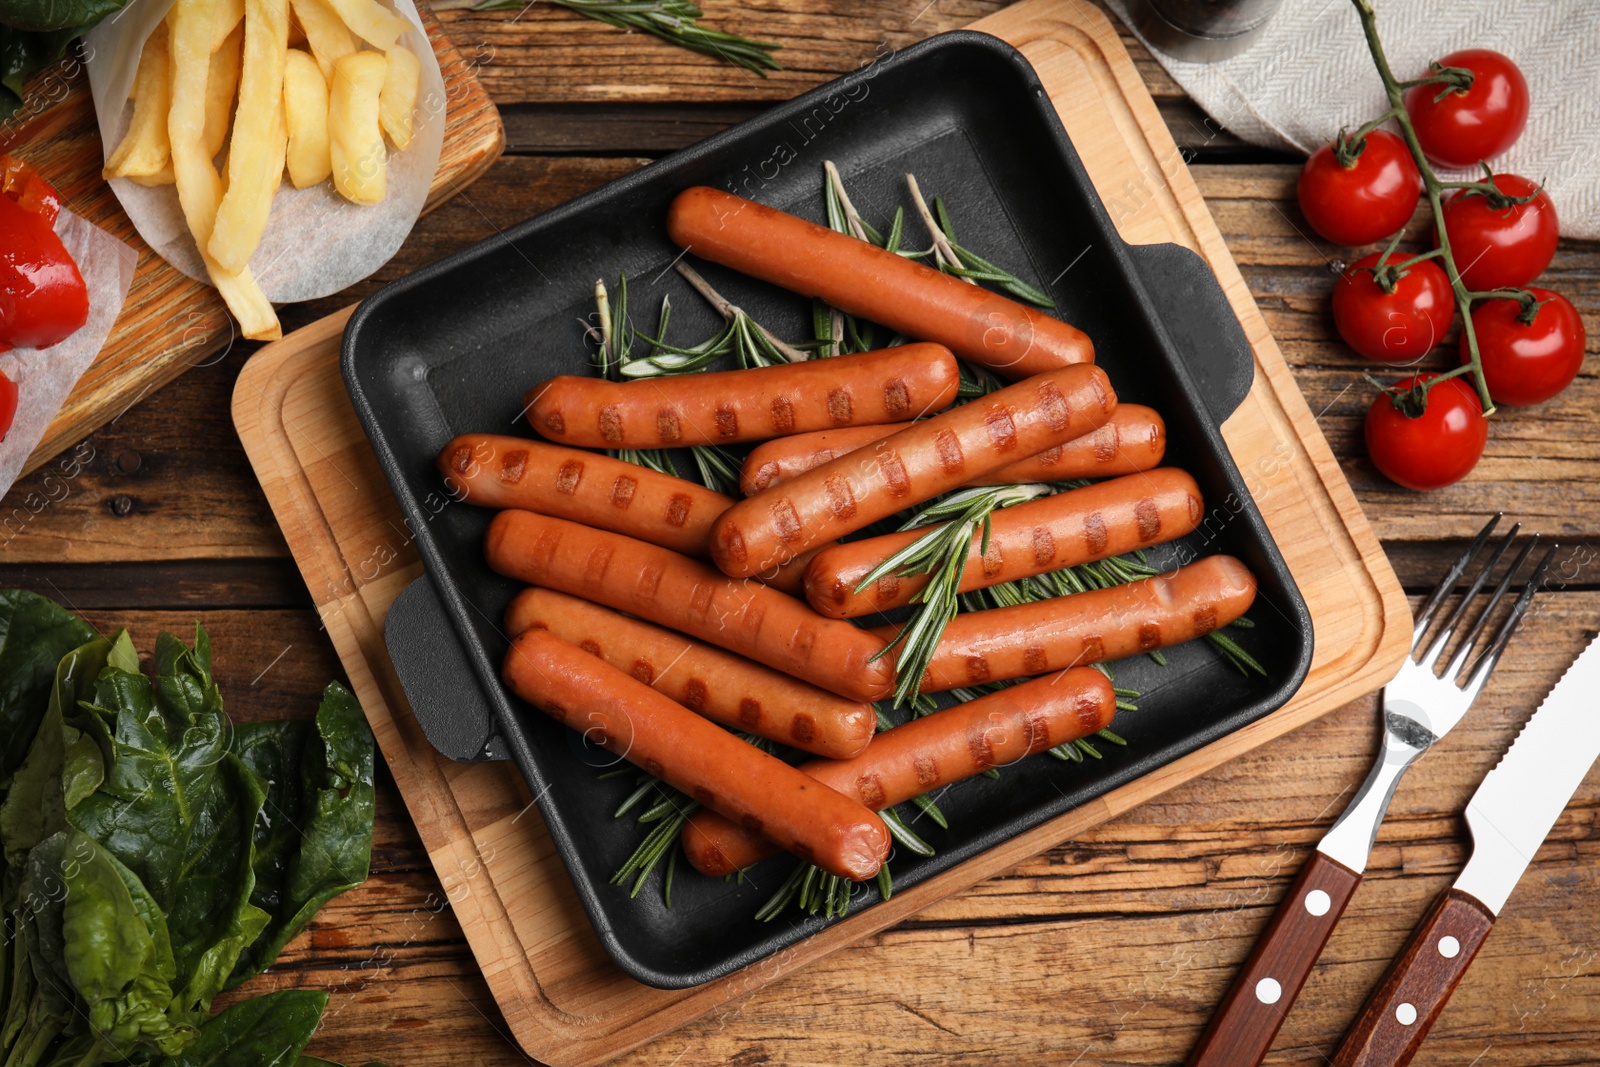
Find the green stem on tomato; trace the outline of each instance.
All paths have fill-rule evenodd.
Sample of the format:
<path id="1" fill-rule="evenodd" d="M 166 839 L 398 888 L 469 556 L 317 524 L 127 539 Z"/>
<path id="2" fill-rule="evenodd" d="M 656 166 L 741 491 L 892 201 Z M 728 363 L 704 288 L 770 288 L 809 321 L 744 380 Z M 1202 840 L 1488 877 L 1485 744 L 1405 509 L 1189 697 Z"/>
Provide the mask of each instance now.
<path id="1" fill-rule="evenodd" d="M 1449 236 L 1443 221 L 1441 194 L 1442 187 L 1427 161 L 1410 118 L 1404 109 L 1403 92 L 1389 65 L 1377 31 L 1375 11 L 1370 0 L 1353 0 L 1360 17 L 1368 47 L 1391 104 L 1391 110 L 1422 177 L 1435 223 L 1441 257 L 1463 321 L 1463 335 L 1467 343 L 1469 362 L 1461 368 L 1430 380 L 1428 388 L 1447 378 L 1471 371 L 1485 416 L 1493 415 L 1495 407 L 1486 385 L 1471 315 L 1471 295 L 1462 280 L 1451 250 Z"/>
<path id="2" fill-rule="evenodd" d="M 1390 269 L 1402 271 L 1418 263 L 1442 256 L 1444 251 L 1441 247 L 1414 256 L 1401 262 L 1392 265 Z"/>

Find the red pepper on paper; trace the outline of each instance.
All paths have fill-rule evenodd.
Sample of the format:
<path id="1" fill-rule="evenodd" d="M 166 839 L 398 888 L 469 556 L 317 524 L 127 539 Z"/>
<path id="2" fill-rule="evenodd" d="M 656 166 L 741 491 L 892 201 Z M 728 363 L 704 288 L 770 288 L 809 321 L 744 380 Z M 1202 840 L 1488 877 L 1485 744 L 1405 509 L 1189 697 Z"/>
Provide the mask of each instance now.
<path id="1" fill-rule="evenodd" d="M 86 287 L 81 272 L 52 228 L 61 208 L 58 193 L 31 167 L 8 156 L 0 156 L 0 233 L 0 352 L 19 346 L 47 348 L 65 339 L 86 323 L 89 307 Z"/>

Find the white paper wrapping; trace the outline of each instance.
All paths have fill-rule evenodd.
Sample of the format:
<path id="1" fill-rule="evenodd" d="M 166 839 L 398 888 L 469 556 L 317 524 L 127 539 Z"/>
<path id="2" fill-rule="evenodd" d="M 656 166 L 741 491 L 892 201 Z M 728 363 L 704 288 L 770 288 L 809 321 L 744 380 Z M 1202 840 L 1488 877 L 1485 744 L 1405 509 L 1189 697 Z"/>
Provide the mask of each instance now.
<path id="1" fill-rule="evenodd" d="M 68 395 L 103 346 L 125 302 L 138 259 L 134 249 L 88 221 L 63 209 L 57 217 L 55 230 L 79 267 L 89 295 L 89 312 L 84 327 L 49 349 L 19 348 L 0 354 L 0 369 L 17 384 L 19 395 L 15 421 L 0 446 L 0 498 L 8 491 Z"/>
<path id="2" fill-rule="evenodd" d="M 341 198 L 330 181 L 299 191 L 286 181 L 276 193 L 264 239 L 250 260 L 251 271 L 269 301 L 286 304 L 334 294 L 371 275 L 394 255 L 420 215 L 440 159 L 444 131 L 446 95 L 441 72 L 412 0 L 389 0 L 394 10 L 413 26 L 401 40 L 421 61 L 421 78 L 413 140 L 403 152 L 389 148 L 386 199 L 380 204 L 360 207 Z M 97 26 L 86 38 L 87 68 L 106 157 L 114 151 L 131 121 L 133 106 L 129 96 L 144 42 L 170 10 L 173 0 L 135 0 L 116 17 Z M 140 234 L 153 249 L 186 276 L 209 283 L 198 251 L 184 220 L 174 186 L 144 187 L 123 178 L 109 183 Z"/>
<path id="3" fill-rule="evenodd" d="M 1392 70 L 1400 80 L 1421 76 L 1431 60 L 1460 49 L 1486 46 L 1508 55 L 1525 75 L 1530 91 L 1529 120 L 1520 140 L 1492 163 L 1494 169 L 1544 182 L 1557 210 L 1563 238 L 1600 238 L 1600 166 L 1596 165 L 1594 128 L 1600 104 L 1600 4 L 1575 0 L 1546 3 L 1464 3 L 1459 0 L 1385 0 L 1377 5 L 1378 26 Z M 1333 138 L 1342 125 L 1353 129 L 1388 109 L 1383 88 L 1369 54 L 1358 15 L 1348 0 L 1286 1 L 1248 51 L 1214 64 L 1180 62 L 1152 48 L 1154 56 L 1203 109 L 1229 131 L 1254 144 L 1309 152 Z M 1436 169 L 1442 179 L 1481 179 L 1481 172 Z M 1129 7 L 1144 0 L 1109 0 L 1111 6 L 1130 26 Z"/>

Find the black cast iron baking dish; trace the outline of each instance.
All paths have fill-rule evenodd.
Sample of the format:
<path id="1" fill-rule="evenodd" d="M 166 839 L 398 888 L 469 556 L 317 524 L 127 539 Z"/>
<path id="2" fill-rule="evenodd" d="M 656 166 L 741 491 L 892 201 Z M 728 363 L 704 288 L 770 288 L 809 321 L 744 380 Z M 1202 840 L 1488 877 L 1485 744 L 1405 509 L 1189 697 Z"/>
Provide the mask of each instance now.
<path id="1" fill-rule="evenodd" d="M 787 856 L 764 861 L 740 883 L 703 878 L 679 864 L 670 911 L 654 886 L 633 898 L 608 880 L 643 835 L 631 820 L 610 817 L 632 777 L 603 779 L 576 736 L 510 696 L 497 677 L 507 642 L 499 621 L 517 587 L 485 566 L 480 546 L 491 512 L 449 502 L 433 461 L 447 440 L 462 432 L 531 433 L 520 418 L 523 391 L 540 379 L 589 367 L 580 321 L 593 310 L 593 281 L 627 275 L 633 312 L 648 330 L 663 292 L 673 297 L 673 337 L 699 339 L 720 322 L 669 267 L 681 252 L 665 236 L 664 212 L 674 194 L 696 183 L 726 188 L 813 219 L 822 218 L 822 162 L 834 160 L 862 214 L 886 225 L 912 171 L 926 193 L 946 199 L 961 241 L 1050 291 L 1062 316 L 1088 333 L 1121 399 L 1156 406 L 1169 422 L 1169 459 L 1198 478 L 1210 511 L 1200 531 L 1152 554 L 1157 564 L 1221 550 L 1243 558 L 1261 582 L 1252 630 L 1235 632 L 1270 675 L 1245 678 L 1203 641 L 1170 651 L 1164 668 L 1145 657 L 1116 665 L 1117 683 L 1142 691 L 1138 712 L 1120 715 L 1115 727 L 1129 743 L 1079 765 L 1039 756 L 941 795 L 950 829 L 915 823 L 938 855 L 924 860 L 901 852 L 891 866 L 901 889 L 1233 731 L 1282 705 L 1299 688 L 1313 652 L 1310 616 L 1217 430 L 1249 388 L 1254 365 L 1245 338 L 1212 274 L 1198 257 L 1176 246 L 1128 247 L 1117 235 L 1032 68 L 1014 48 L 988 35 L 957 31 L 917 44 L 390 285 L 360 305 L 344 334 L 343 373 L 354 404 L 410 524 L 428 572 L 393 608 L 385 636 L 413 704 L 440 749 L 456 759 L 511 757 L 523 771 L 603 945 L 625 972 L 650 985 L 677 988 L 708 981 L 777 951 L 826 925 L 795 913 L 765 924 L 750 917 L 791 868 Z M 707 264 L 696 263 L 713 285 L 782 337 L 808 337 L 809 301 Z M 861 888 L 851 913 L 877 902 L 876 889 Z M 927 238 L 911 221 L 907 246 Z"/>

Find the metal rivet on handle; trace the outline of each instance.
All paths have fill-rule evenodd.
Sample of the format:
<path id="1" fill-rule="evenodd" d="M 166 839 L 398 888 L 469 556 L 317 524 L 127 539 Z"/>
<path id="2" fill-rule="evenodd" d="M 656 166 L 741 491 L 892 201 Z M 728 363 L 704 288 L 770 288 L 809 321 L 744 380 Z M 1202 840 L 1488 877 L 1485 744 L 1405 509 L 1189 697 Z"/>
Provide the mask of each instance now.
<path id="1" fill-rule="evenodd" d="M 1319 917 L 1327 914 L 1331 907 L 1331 899 L 1327 893 L 1320 889 L 1314 889 L 1307 894 L 1304 900 L 1304 907 L 1309 914 Z"/>
<path id="2" fill-rule="evenodd" d="M 1414 1005 L 1408 1002 L 1400 1004 L 1396 1009 L 1395 1014 L 1397 1021 L 1403 1025 L 1408 1026 L 1414 1023 L 1417 1018 L 1417 1011 Z"/>
<path id="3" fill-rule="evenodd" d="M 1280 999 L 1282 992 L 1280 984 L 1274 979 L 1268 977 L 1260 980 L 1255 987 L 1255 993 L 1259 1002 L 1266 1005 L 1276 1004 Z"/>
<path id="4" fill-rule="evenodd" d="M 1446 959 L 1453 959 L 1459 954 L 1461 946 L 1457 938 L 1447 935 L 1440 939 L 1437 946 L 1439 954 Z"/>

